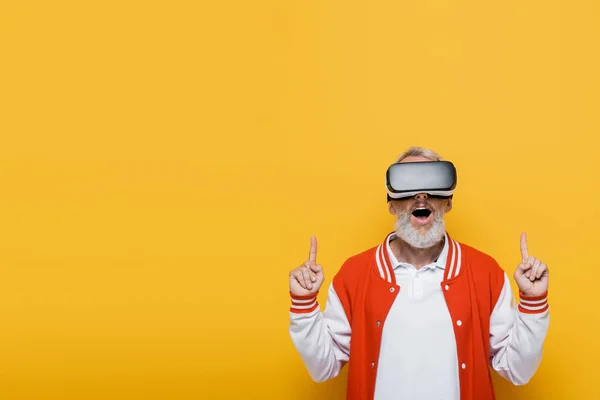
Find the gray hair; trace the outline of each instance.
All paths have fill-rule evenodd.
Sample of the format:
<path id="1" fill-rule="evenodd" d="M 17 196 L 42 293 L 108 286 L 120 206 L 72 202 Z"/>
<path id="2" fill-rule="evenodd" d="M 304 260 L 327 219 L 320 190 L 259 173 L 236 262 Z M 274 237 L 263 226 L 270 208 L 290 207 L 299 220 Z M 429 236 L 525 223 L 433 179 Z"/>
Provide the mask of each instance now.
<path id="1" fill-rule="evenodd" d="M 441 161 L 443 160 L 441 156 L 433 150 L 421 147 L 416 146 L 412 146 L 400 155 L 397 160 L 396 163 L 400 162 L 406 158 L 411 156 L 416 157 L 424 157 L 432 161 Z"/>

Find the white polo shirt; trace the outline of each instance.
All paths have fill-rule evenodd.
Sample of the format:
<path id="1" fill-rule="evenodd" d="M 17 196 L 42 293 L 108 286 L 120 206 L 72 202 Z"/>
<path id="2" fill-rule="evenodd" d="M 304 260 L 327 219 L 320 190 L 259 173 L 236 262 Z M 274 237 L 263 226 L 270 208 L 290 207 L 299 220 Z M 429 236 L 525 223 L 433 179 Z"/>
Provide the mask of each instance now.
<path id="1" fill-rule="evenodd" d="M 390 310 L 383 329 L 380 355 L 374 400 L 408 399 L 415 400 L 459 400 L 459 381 L 456 345 L 451 319 L 440 284 L 443 280 L 448 250 L 448 241 L 447 236 L 442 252 L 436 261 L 417 270 L 413 265 L 398 261 L 392 251 L 388 240 L 387 249 L 400 290 Z"/>

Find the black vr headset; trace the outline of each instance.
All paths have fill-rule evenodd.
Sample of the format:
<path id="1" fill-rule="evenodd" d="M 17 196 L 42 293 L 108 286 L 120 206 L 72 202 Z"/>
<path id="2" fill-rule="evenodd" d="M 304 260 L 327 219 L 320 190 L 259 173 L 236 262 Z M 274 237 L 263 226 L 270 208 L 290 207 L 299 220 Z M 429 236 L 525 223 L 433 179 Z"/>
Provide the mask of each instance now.
<path id="1" fill-rule="evenodd" d="M 426 193 L 432 197 L 445 198 L 452 198 L 457 182 L 457 174 L 454 166 L 451 162 L 445 161 L 429 161 L 427 162 L 405 162 L 392 164 L 387 170 L 386 177 L 387 201 L 412 197 L 420 193 Z"/>

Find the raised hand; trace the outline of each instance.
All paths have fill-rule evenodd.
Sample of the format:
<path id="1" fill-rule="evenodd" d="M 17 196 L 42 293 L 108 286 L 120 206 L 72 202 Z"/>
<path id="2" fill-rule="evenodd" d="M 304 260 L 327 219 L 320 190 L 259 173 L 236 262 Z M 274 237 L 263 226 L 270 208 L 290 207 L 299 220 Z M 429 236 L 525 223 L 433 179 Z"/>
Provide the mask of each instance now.
<path id="1" fill-rule="evenodd" d="M 319 290 L 324 280 L 323 267 L 317 264 L 316 260 L 317 248 L 317 242 L 315 237 L 311 237 L 311 243 L 308 261 L 304 262 L 302 265 L 290 271 L 290 292 L 296 296 L 300 296 L 317 293 Z"/>
<path id="2" fill-rule="evenodd" d="M 514 278 L 521 292 L 527 296 L 539 296 L 543 294 L 548 290 L 549 278 L 549 271 L 545 263 L 542 262 L 533 256 L 529 255 L 526 234 L 522 232 L 521 237 L 521 250 L 522 260 L 514 274 Z"/>

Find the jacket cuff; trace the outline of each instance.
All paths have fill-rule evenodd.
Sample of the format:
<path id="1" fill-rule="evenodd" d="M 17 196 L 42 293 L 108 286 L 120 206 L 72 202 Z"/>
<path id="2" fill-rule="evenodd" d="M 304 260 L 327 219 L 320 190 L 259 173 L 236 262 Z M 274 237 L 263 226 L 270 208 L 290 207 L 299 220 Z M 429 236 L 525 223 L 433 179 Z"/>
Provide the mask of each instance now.
<path id="1" fill-rule="evenodd" d="M 523 293 L 519 291 L 520 302 L 518 306 L 520 312 L 528 314 L 539 314 L 545 312 L 549 307 L 547 299 L 548 293 L 547 290 L 545 293 L 539 296 L 527 296 Z"/>
<path id="2" fill-rule="evenodd" d="M 317 299 L 318 291 L 317 293 L 301 296 L 295 295 L 290 292 L 291 302 L 291 306 L 290 311 L 293 313 L 300 314 L 309 313 L 313 311 L 319 307 Z"/>

